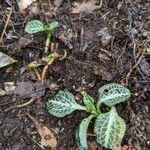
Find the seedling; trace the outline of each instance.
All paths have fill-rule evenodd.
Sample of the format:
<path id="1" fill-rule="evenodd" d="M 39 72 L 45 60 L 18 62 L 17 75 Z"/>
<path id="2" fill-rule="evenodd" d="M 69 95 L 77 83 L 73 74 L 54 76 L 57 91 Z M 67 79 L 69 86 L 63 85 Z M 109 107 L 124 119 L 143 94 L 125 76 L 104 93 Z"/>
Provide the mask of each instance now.
<path id="1" fill-rule="evenodd" d="M 51 52 L 50 54 L 46 54 L 48 53 L 48 49 L 50 44 L 50 41 L 52 33 L 58 26 L 58 22 L 56 21 L 51 22 L 47 24 L 43 24 L 41 21 L 37 20 L 33 20 L 28 22 L 25 28 L 25 31 L 30 34 L 34 34 L 39 32 L 43 32 L 43 31 L 47 34 L 47 38 L 45 44 L 45 49 L 44 49 L 46 56 L 42 58 L 42 61 L 47 64 L 45 66 L 42 71 L 41 76 L 38 70 L 37 69 L 38 67 L 44 65 L 40 63 L 39 63 L 36 61 L 32 61 L 32 62 L 28 64 L 27 68 L 30 70 L 34 70 L 34 71 L 37 76 L 38 80 L 41 80 L 42 84 L 45 77 L 45 75 L 49 66 L 58 58 L 60 59 L 58 60 L 62 60 L 66 58 L 67 57 L 67 53 L 64 49 L 64 55 L 62 56 L 57 53 L 57 50 L 54 43 L 51 43 Z"/>
<path id="2" fill-rule="evenodd" d="M 51 22 L 47 24 L 43 24 L 41 21 L 37 20 L 32 20 L 28 22 L 25 28 L 25 31 L 29 34 L 34 34 L 39 32 L 43 32 L 43 31 L 47 34 L 47 38 L 45 44 L 45 53 L 48 53 L 48 50 L 49 46 L 52 33 L 58 26 L 58 22 L 56 21 Z"/>
<path id="3" fill-rule="evenodd" d="M 47 105 L 48 112 L 54 116 L 59 117 L 63 117 L 70 114 L 75 110 L 82 110 L 88 112 L 90 115 L 86 118 L 82 120 L 79 126 L 76 131 L 76 139 L 80 150 L 88 150 L 87 137 L 88 126 L 93 118 L 97 118 L 96 119 L 94 127 L 94 133 L 96 134 L 97 142 L 106 148 L 108 148 L 114 150 L 120 150 L 122 138 L 123 138 L 125 133 L 126 127 L 126 125 L 124 121 L 118 114 L 116 110 L 115 105 L 120 103 L 126 101 L 131 95 L 130 91 L 126 88 L 118 84 L 112 83 L 113 84 L 108 84 L 101 87 L 98 91 L 99 94 L 99 98 L 96 105 L 95 106 L 94 100 L 92 97 L 85 92 L 81 93 L 83 94 L 83 101 L 85 106 L 79 105 L 81 104 L 76 103 L 75 98 L 70 92 L 66 91 L 59 91 L 53 99 L 48 100 Z M 108 112 L 102 113 L 100 109 L 102 104 L 104 104 L 109 107 L 109 111 Z"/>

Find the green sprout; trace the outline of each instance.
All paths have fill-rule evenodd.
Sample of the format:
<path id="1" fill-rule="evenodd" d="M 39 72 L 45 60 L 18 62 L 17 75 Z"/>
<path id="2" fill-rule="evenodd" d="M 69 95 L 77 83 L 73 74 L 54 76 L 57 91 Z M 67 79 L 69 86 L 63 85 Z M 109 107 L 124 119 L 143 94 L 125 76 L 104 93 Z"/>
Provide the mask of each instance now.
<path id="1" fill-rule="evenodd" d="M 28 22 L 25 28 L 25 31 L 29 34 L 34 34 L 39 32 L 43 32 L 44 31 L 47 35 L 46 41 L 45 44 L 45 48 L 44 48 L 46 55 L 48 52 L 48 50 L 49 46 L 52 33 L 58 26 L 58 22 L 56 21 L 51 22 L 47 24 L 43 24 L 41 21 L 37 20 L 32 20 Z"/>
<path id="2" fill-rule="evenodd" d="M 97 142 L 106 148 L 113 149 L 111 150 L 116 150 L 120 149 L 122 139 L 123 139 L 125 133 L 126 127 L 126 125 L 123 119 L 119 116 L 115 107 L 115 105 L 125 101 L 131 96 L 131 94 L 129 90 L 121 85 L 113 83 L 102 86 L 98 91 L 99 95 L 99 99 L 95 105 L 94 100 L 89 94 L 88 96 L 87 92 L 82 92 L 83 96 L 83 101 L 85 106 L 79 105 L 81 104 L 76 103 L 75 98 L 70 92 L 66 91 L 59 91 L 55 96 L 53 99 L 48 100 L 47 105 L 48 112 L 54 116 L 59 117 L 63 117 L 70 114 L 75 110 L 81 110 L 85 111 L 89 113 L 89 117 L 86 118 L 82 120 L 79 126 L 76 131 L 76 140 L 80 150 L 88 150 L 87 138 L 87 134 L 89 123 L 90 125 L 91 120 L 96 119 L 94 127 L 94 133 L 96 134 Z M 102 113 L 100 109 L 101 109 L 102 104 L 104 104 L 109 107 L 109 111 L 108 112 Z"/>
<path id="3" fill-rule="evenodd" d="M 27 65 L 28 70 L 32 70 L 37 68 L 38 67 L 42 65 L 39 63 L 36 62 L 38 61 L 33 61 Z"/>

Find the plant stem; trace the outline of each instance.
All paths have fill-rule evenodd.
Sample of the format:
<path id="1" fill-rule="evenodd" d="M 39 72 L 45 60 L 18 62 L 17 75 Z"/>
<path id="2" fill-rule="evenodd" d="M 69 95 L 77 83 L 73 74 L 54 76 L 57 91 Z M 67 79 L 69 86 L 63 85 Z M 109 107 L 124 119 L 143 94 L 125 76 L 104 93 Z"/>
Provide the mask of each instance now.
<path id="1" fill-rule="evenodd" d="M 45 44 L 45 54 L 49 53 L 48 52 L 48 50 L 50 42 L 51 36 L 51 32 L 47 32 L 47 38 Z"/>
<path id="2" fill-rule="evenodd" d="M 100 115 L 101 113 L 100 108 L 100 104 L 98 102 L 96 106 L 97 114 Z"/>
<path id="3" fill-rule="evenodd" d="M 78 104 L 77 103 L 76 107 L 78 110 L 82 110 L 87 111 L 87 108 Z"/>

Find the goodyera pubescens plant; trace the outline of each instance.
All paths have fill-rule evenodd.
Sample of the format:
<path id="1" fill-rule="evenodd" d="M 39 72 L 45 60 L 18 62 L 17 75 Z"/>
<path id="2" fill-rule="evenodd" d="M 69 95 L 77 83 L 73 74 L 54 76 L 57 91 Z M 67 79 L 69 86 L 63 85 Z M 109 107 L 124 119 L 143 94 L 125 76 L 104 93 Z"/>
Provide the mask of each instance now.
<path id="1" fill-rule="evenodd" d="M 46 32 L 47 36 L 47 38 L 45 44 L 45 53 L 49 52 L 48 51 L 48 48 L 49 46 L 52 33 L 56 28 L 57 26 L 58 28 L 58 22 L 56 21 L 51 22 L 47 24 L 45 24 L 38 20 L 32 20 L 28 22 L 25 28 L 25 31 L 29 34 L 34 34 L 40 32 L 44 32 L 42 31 Z"/>
<path id="2" fill-rule="evenodd" d="M 59 117 L 63 117 L 70 114 L 75 110 L 82 110 L 86 111 L 90 113 L 89 117 L 86 118 L 82 120 L 79 126 L 76 131 L 76 139 L 80 150 L 86 150 L 88 149 L 87 138 L 87 133 L 88 127 L 91 121 L 95 116 L 96 119 L 94 129 L 94 133 L 96 134 L 97 142 L 106 148 L 108 148 L 114 150 L 119 150 L 121 145 L 122 137 L 123 139 L 126 128 L 126 125 L 124 121 L 118 114 L 115 107 L 116 104 L 126 101 L 131 95 L 130 91 L 126 88 L 121 85 L 113 83 L 102 86 L 98 91 L 99 95 L 99 98 L 96 105 L 94 102 L 94 99 L 89 95 L 85 92 L 81 93 L 83 94 L 83 101 L 85 106 L 81 106 L 81 105 L 76 103 L 75 98 L 70 92 L 66 91 L 59 91 L 55 96 L 53 99 L 48 100 L 47 105 L 48 112 L 54 116 Z M 101 108 L 101 104 L 105 104 L 109 108 L 109 112 L 102 113 L 100 109 Z"/>

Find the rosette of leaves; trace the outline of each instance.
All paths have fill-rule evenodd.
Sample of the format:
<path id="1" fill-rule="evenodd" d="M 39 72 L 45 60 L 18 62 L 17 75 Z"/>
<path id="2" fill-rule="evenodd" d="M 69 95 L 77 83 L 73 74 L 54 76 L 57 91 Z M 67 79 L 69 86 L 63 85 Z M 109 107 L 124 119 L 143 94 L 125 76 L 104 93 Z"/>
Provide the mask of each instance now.
<path id="1" fill-rule="evenodd" d="M 25 31 L 29 34 L 33 34 L 37 33 L 42 32 L 44 31 L 47 35 L 47 38 L 45 44 L 45 53 L 46 53 L 48 52 L 48 48 L 49 46 L 52 33 L 58 26 L 58 22 L 56 21 L 51 22 L 47 24 L 45 24 L 38 20 L 32 20 L 28 22 L 25 28 Z"/>
<path id="2" fill-rule="evenodd" d="M 76 131 L 76 140 L 80 150 L 88 150 L 87 136 L 88 128 L 90 124 L 91 121 L 95 119 L 94 128 L 94 132 L 96 135 L 97 142 L 101 145 L 107 148 L 114 150 L 119 150 L 120 148 L 122 139 L 124 136 L 126 128 L 126 125 L 124 121 L 118 114 L 116 110 L 115 105 L 125 101 L 126 100 L 131 96 L 131 94 L 129 90 L 123 86 L 118 84 L 113 83 L 102 86 L 98 91 L 99 95 L 99 99 L 96 105 L 94 100 L 87 92 L 83 92 L 83 101 L 85 106 L 83 106 L 77 103 L 76 102 L 74 97 L 70 92 L 66 91 L 59 91 L 55 96 L 53 99 L 48 100 L 47 105 L 48 112 L 54 116 L 59 117 L 63 117 L 70 114 L 74 111 L 77 110 L 81 110 L 85 111 L 89 113 L 89 117 L 83 119 L 80 124 Z M 102 113 L 100 109 L 102 107 L 100 107 L 102 103 L 108 106 L 109 110 L 108 112 Z"/>

